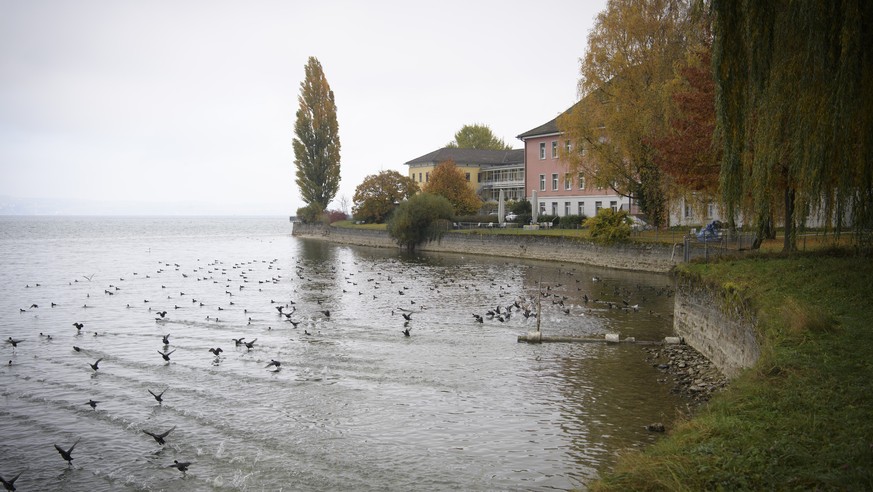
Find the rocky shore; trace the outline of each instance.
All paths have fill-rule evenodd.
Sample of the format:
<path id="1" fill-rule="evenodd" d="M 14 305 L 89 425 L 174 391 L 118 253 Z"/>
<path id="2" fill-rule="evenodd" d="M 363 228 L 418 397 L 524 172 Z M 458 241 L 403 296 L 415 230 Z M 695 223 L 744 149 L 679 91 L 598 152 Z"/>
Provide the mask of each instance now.
<path id="1" fill-rule="evenodd" d="M 646 361 L 663 373 L 659 379 L 659 383 L 672 385 L 671 391 L 687 398 L 694 408 L 710 400 L 713 394 L 726 387 L 730 381 L 718 369 L 715 365 L 689 345 L 683 344 L 645 347 Z"/>

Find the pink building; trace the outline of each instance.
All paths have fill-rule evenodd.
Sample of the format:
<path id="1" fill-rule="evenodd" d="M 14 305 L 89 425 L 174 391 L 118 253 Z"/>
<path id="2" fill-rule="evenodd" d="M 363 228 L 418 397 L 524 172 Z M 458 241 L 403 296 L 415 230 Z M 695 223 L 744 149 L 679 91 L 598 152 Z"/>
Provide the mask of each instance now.
<path id="1" fill-rule="evenodd" d="M 576 215 L 594 216 L 599 209 L 607 207 L 617 210 L 624 210 L 633 213 L 637 211 L 632 199 L 620 195 L 610 188 L 596 187 L 587 182 L 583 173 L 570 173 L 568 164 L 559 158 L 561 150 L 571 150 L 571 142 L 564 137 L 557 127 L 557 117 L 551 121 L 516 136 L 524 142 L 525 184 L 525 195 L 534 207 L 538 207 L 539 213 L 559 216 Z M 537 194 L 537 203 L 533 203 L 533 191 Z"/>

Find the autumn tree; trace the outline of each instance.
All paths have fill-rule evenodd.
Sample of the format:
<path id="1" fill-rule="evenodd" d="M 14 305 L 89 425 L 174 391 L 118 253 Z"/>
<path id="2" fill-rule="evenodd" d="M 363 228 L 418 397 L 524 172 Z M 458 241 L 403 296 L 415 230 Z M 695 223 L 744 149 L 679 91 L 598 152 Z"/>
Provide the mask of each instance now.
<path id="1" fill-rule="evenodd" d="M 633 197 L 655 226 L 662 224 L 666 214 L 665 190 L 662 172 L 657 163 L 653 140 L 665 133 L 669 98 L 665 97 L 666 87 L 674 77 L 674 64 L 685 56 L 689 39 L 689 24 L 694 18 L 689 15 L 689 0 L 610 0 L 605 11 L 600 13 L 588 38 L 588 49 L 581 63 L 579 89 L 581 100 L 558 120 L 558 126 L 571 140 L 573 150 L 562 154 L 574 172 L 582 172 L 595 184 L 611 188 L 620 195 Z"/>
<path id="2" fill-rule="evenodd" d="M 419 191 L 419 186 L 411 177 L 405 176 L 396 171 L 389 170 L 373 175 L 368 175 L 356 189 L 353 198 L 354 203 L 353 214 L 357 220 L 374 223 L 382 223 L 396 207 L 398 203 L 409 198 Z"/>
<path id="3" fill-rule="evenodd" d="M 386 228 L 389 235 L 401 246 L 411 251 L 417 246 L 430 241 L 438 240 L 448 228 L 453 215 L 453 209 L 451 203 L 444 197 L 428 193 L 420 193 L 401 203 L 388 221 Z"/>
<path id="4" fill-rule="evenodd" d="M 480 124 L 473 124 L 471 125 L 464 125 L 455 135 L 454 140 L 448 143 L 446 147 L 453 148 L 466 148 L 490 150 L 512 150 L 511 146 L 506 144 L 503 140 L 496 137 L 492 132 L 489 126 Z"/>
<path id="5" fill-rule="evenodd" d="M 731 218 L 741 214 L 760 234 L 776 213 L 782 212 L 785 229 L 784 251 L 796 249 L 796 230 L 811 212 L 820 216 L 838 233 L 851 223 L 858 244 L 869 253 L 873 247 L 873 137 L 873 13 L 873 2 L 846 0 L 819 2 L 732 0 L 713 0 L 714 22 L 713 65 L 717 97 L 717 128 L 724 141 L 721 185 L 726 209 Z"/>
<path id="6" fill-rule="evenodd" d="M 674 191 L 673 195 L 694 193 L 703 196 L 706 200 L 717 199 L 719 190 L 720 158 L 719 148 L 714 141 L 715 119 L 715 85 L 712 75 L 710 45 L 689 52 L 685 61 L 679 65 L 671 94 L 673 106 L 665 133 L 652 139 L 652 144 L 656 150 L 655 163 L 664 173 Z"/>
<path id="7" fill-rule="evenodd" d="M 445 197 L 453 205 L 456 215 L 468 215 L 475 214 L 482 207 L 482 201 L 469 185 L 465 175 L 457 166 L 454 161 L 449 160 L 441 163 L 431 172 L 429 180 L 425 185 L 423 191 Z"/>
<path id="8" fill-rule="evenodd" d="M 323 211 L 338 192 L 340 180 L 340 144 L 334 95 L 326 79 L 319 61 L 314 57 L 310 57 L 305 67 L 305 77 L 300 86 L 299 107 L 296 113 L 295 134 L 292 143 L 295 158 L 296 172 L 296 182 L 305 203 L 317 206 Z"/>

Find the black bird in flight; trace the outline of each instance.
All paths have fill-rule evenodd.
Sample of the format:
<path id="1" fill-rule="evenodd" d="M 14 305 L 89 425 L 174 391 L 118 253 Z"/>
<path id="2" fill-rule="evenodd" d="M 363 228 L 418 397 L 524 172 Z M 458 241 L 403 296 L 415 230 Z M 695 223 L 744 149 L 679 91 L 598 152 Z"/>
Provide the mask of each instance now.
<path id="1" fill-rule="evenodd" d="M 103 359 L 104 358 L 99 358 L 93 363 L 89 363 L 89 364 L 94 371 L 96 371 L 99 369 L 98 365 Z"/>
<path id="2" fill-rule="evenodd" d="M 163 335 L 162 338 L 163 343 L 165 346 L 170 344 L 169 340 L 170 334 L 165 334 L 167 335 Z"/>
<path id="3" fill-rule="evenodd" d="M 96 410 L 97 404 L 101 402 L 97 401 L 96 401 L 92 399 L 88 399 L 90 400 L 86 403 L 84 404 L 91 406 L 91 408 Z"/>
<path id="4" fill-rule="evenodd" d="M 323 314 L 324 314 L 326 318 L 330 318 L 330 311 L 328 310 L 324 310 L 320 312 Z"/>
<path id="5" fill-rule="evenodd" d="M 280 369 L 281 363 L 282 362 L 272 359 L 271 358 L 271 362 L 266 365 L 265 367 L 270 368 L 268 367 L 275 366 L 276 370 Z"/>
<path id="6" fill-rule="evenodd" d="M 243 343 L 249 351 L 250 350 L 252 349 L 254 345 L 257 340 L 257 338 L 253 340 L 248 342 L 243 342 Z"/>
<path id="7" fill-rule="evenodd" d="M 9 491 L 14 492 L 16 489 L 13 483 L 18 479 L 22 472 L 19 472 L 16 476 L 8 480 L 0 476 L 0 481 L 3 485 L 6 490 Z"/>
<path id="8" fill-rule="evenodd" d="M 73 348 L 76 352 L 80 352 L 81 350 L 81 348 L 77 346 L 73 346 Z"/>
<path id="9" fill-rule="evenodd" d="M 245 337 L 242 337 L 242 338 L 235 339 L 237 338 L 232 338 L 232 339 L 235 343 L 236 346 L 242 345 L 244 343 Z"/>
<path id="10" fill-rule="evenodd" d="M 59 452 L 63 459 L 67 461 L 71 466 L 73 458 L 71 455 L 72 452 L 80 440 L 78 440 L 67 450 L 65 450 L 56 444 L 54 445 L 55 449 Z"/>
<path id="11" fill-rule="evenodd" d="M 408 328 L 408 327 L 402 331 L 405 336 L 408 337 L 410 336 L 410 332 L 411 328 Z"/>
<path id="12" fill-rule="evenodd" d="M 411 320 L 412 313 L 402 313 L 403 318 L 408 321 L 412 321 Z"/>
<path id="13" fill-rule="evenodd" d="M 211 348 L 208 350 L 216 356 L 216 357 L 220 355 L 219 354 L 223 352 L 223 351 L 220 347 L 218 348 Z"/>
<path id="14" fill-rule="evenodd" d="M 165 444 L 165 439 L 171 431 L 172 432 L 177 426 L 173 426 L 172 428 L 161 434 L 157 434 L 144 430 L 142 431 L 146 434 L 154 438 L 157 443 L 163 445 Z"/>
<path id="15" fill-rule="evenodd" d="M 16 340 L 11 337 L 7 337 L 9 338 L 6 341 L 6 343 L 8 343 L 12 345 L 13 349 L 17 347 L 18 343 L 25 341 L 21 339 L 17 340 Z"/>
<path id="16" fill-rule="evenodd" d="M 180 462 L 176 460 L 174 460 L 174 464 L 169 466 L 176 468 L 184 474 L 185 474 L 189 467 L 192 463 L 190 462 Z"/>
<path id="17" fill-rule="evenodd" d="M 73 325 L 77 330 L 77 333 L 80 333 L 82 328 L 84 327 L 84 324 L 80 322 L 74 322 Z"/>
<path id="18" fill-rule="evenodd" d="M 165 361 L 169 362 L 170 360 L 170 355 L 176 351 L 176 349 L 173 350 L 169 352 L 165 352 L 157 351 L 162 357 Z"/>
<path id="19" fill-rule="evenodd" d="M 148 390 L 148 391 L 155 399 L 158 403 L 162 403 L 163 399 L 162 396 L 166 391 L 169 388 L 164 388 L 166 389 L 160 392 L 162 393 L 156 394 L 149 389 Z"/>

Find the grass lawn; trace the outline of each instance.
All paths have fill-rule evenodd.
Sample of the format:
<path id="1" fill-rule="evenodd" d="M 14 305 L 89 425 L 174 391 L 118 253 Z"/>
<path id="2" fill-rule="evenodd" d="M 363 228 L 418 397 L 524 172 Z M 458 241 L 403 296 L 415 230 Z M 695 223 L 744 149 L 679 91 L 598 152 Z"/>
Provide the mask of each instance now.
<path id="1" fill-rule="evenodd" d="M 591 488 L 600 490 L 873 490 L 873 325 L 869 311 L 873 303 L 873 260 L 821 252 L 790 257 L 765 256 L 715 263 L 682 265 L 679 274 L 699 276 L 703 281 L 736 289 L 749 300 L 758 314 L 762 356 L 757 365 L 747 371 L 691 420 L 679 424 L 671 434 L 643 452 L 628 451 L 616 467 Z"/>

